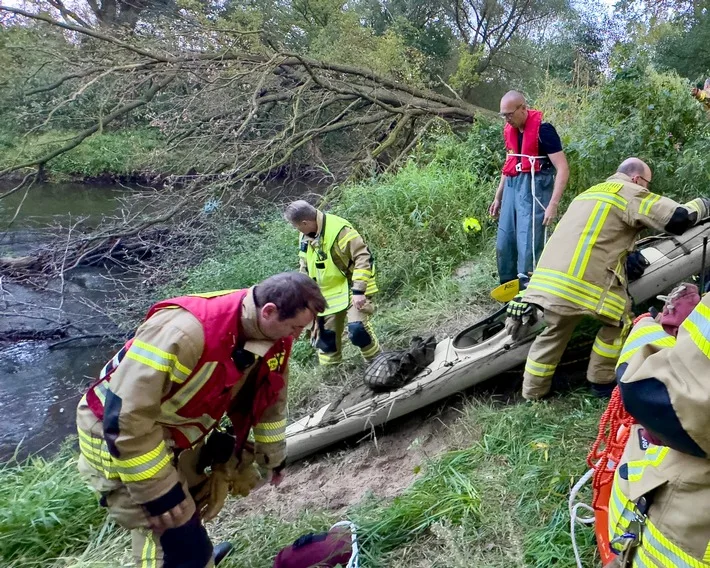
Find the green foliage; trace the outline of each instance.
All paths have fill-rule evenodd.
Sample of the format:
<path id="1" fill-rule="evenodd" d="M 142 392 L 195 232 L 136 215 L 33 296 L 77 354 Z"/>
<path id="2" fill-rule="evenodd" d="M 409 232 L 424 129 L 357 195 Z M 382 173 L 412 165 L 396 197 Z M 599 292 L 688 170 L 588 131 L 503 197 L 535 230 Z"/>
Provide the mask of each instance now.
<path id="1" fill-rule="evenodd" d="M 111 174 L 128 175 L 144 171 L 151 168 L 151 153 L 165 143 L 158 133 L 150 128 L 140 130 L 122 130 L 114 132 L 97 133 L 72 150 L 60 155 L 48 162 L 46 170 L 49 174 L 90 177 L 107 173 Z M 16 137 L 10 132 L 6 132 L 0 138 L 0 169 L 46 155 L 70 142 L 76 133 L 71 131 L 53 131 L 45 134 Z"/>
<path id="2" fill-rule="evenodd" d="M 656 47 L 656 61 L 661 68 L 674 70 L 679 74 L 691 80 L 696 80 L 702 77 L 701 84 L 710 73 L 710 54 L 707 49 L 710 39 L 710 15 L 704 11 L 689 25 L 680 22 L 674 26 L 667 26 L 666 33 L 659 41 Z"/>
<path id="3" fill-rule="evenodd" d="M 652 187 L 654 191 L 681 200 L 696 196 L 710 179 L 710 162 L 703 157 L 710 125 L 701 105 L 690 96 L 688 83 L 673 74 L 657 72 L 651 69 L 633 66 L 619 70 L 613 78 L 594 91 L 550 90 L 540 101 L 548 117 L 562 133 L 571 170 L 570 197 L 611 175 L 624 158 L 636 156 L 647 161 L 654 171 Z"/>
<path id="4" fill-rule="evenodd" d="M 105 513 L 99 506 L 97 500 L 80 476 L 76 464 L 76 453 L 66 444 L 58 455 L 51 459 L 33 458 L 23 463 L 10 463 L 0 466 L 0 563 L 19 567 L 46 566 L 47 561 L 68 554 L 80 554 L 92 540 L 98 538 L 99 531 L 104 523 Z"/>

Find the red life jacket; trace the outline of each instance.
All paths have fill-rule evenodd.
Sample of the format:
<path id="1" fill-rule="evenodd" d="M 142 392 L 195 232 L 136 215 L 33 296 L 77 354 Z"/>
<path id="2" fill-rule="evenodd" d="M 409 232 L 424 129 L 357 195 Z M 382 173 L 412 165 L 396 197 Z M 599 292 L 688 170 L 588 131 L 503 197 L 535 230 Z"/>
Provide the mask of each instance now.
<path id="1" fill-rule="evenodd" d="M 165 416 L 165 422 L 161 424 L 169 430 L 177 448 L 188 448 L 196 444 L 214 428 L 229 409 L 239 447 L 243 444 L 251 427 L 258 423 L 264 411 L 277 401 L 280 392 L 286 386 L 283 374 L 286 370 L 293 340 L 290 336 L 276 341 L 259 363 L 256 378 L 250 388 L 240 390 L 233 404 L 232 389 L 243 377 L 243 372 L 238 370 L 232 358 L 232 352 L 240 343 L 244 343 L 241 319 L 242 304 L 248 290 L 239 290 L 209 297 L 185 296 L 157 302 L 148 312 L 146 320 L 162 308 L 180 307 L 190 312 L 201 323 L 204 334 L 204 347 L 201 357 L 190 375 L 181 383 L 172 383 L 170 392 L 161 399 L 161 406 L 164 413 L 169 400 L 176 399 L 178 410 L 171 410 L 170 414 L 178 418 L 179 425 L 170 426 L 170 416 Z M 103 382 L 107 382 L 132 344 L 131 339 L 104 369 L 99 379 L 88 391 L 86 397 L 88 405 L 98 419 L 103 420 L 104 406 L 96 392 Z"/>
<path id="2" fill-rule="evenodd" d="M 519 130 L 507 123 L 504 128 L 504 137 L 506 149 L 508 154 L 502 172 L 505 176 L 514 177 L 521 173 L 531 171 L 531 164 L 529 159 L 515 156 L 510 154 L 524 154 L 528 156 L 539 156 L 539 133 L 543 117 L 543 113 L 540 111 L 529 109 L 527 119 L 523 130 L 522 151 L 518 145 L 518 138 Z M 535 171 L 538 172 L 541 168 L 541 160 L 535 160 Z"/>

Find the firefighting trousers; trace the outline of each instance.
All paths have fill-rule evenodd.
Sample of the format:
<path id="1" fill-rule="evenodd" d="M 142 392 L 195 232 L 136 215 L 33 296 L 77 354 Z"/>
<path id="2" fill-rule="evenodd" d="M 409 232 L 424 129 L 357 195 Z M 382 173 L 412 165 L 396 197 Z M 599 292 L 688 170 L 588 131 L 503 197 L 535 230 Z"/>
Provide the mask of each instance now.
<path id="1" fill-rule="evenodd" d="M 531 346 L 525 366 L 523 386 L 523 397 L 529 400 L 539 399 L 550 392 L 552 378 L 568 343 L 576 327 L 582 319 L 583 315 L 564 316 L 546 309 L 544 316 L 547 326 L 536 338 Z M 587 372 L 587 380 L 592 383 L 601 384 L 608 384 L 615 381 L 615 366 L 621 351 L 625 337 L 629 329 L 628 325 L 613 326 L 605 324 L 598 332 L 594 341 Z"/>
<path id="2" fill-rule="evenodd" d="M 345 310 L 319 318 L 318 326 L 322 328 L 319 333 L 318 350 L 319 364 L 324 365 L 333 365 L 342 362 L 342 343 L 346 322 L 348 337 L 352 344 L 359 348 L 363 357 L 368 361 L 380 352 L 380 346 L 369 319 L 369 315 L 374 309 L 368 298 L 363 311 L 359 310 L 352 304 Z"/>
<path id="3" fill-rule="evenodd" d="M 131 531 L 132 553 L 135 565 L 139 568 L 170 568 L 188 565 L 195 568 L 210 568 L 214 566 L 212 559 L 212 546 L 206 531 L 196 515 L 186 525 L 166 531 L 160 535 L 153 532 L 149 527 L 147 514 L 141 505 L 133 500 L 125 484 L 118 479 L 108 479 L 89 464 L 81 454 L 78 466 L 81 474 L 100 495 L 102 506 L 107 508 L 108 516 L 119 525 Z M 178 475 L 185 491 L 205 480 L 206 476 L 201 476 L 189 467 L 195 464 L 196 460 L 184 459 L 187 455 L 184 451 L 178 464 Z M 185 452 L 193 452 L 197 456 L 197 448 Z"/>
<path id="4" fill-rule="evenodd" d="M 535 180 L 537 199 L 542 203 L 543 207 L 533 199 L 531 191 L 531 173 L 522 173 L 513 177 L 506 177 L 501 206 L 496 244 L 498 270 L 500 282 L 504 283 L 518 278 L 518 274 L 530 274 L 533 270 L 533 246 L 538 262 L 544 247 L 544 228 L 543 224 L 545 209 L 549 204 L 553 193 L 554 177 L 551 172 L 537 172 Z M 535 213 L 533 217 L 533 203 Z"/>

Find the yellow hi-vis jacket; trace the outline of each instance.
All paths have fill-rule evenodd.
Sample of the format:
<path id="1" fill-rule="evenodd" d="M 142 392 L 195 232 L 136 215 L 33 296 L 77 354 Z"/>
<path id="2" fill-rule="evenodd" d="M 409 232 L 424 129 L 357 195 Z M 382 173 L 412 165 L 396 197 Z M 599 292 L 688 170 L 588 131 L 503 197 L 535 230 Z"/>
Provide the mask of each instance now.
<path id="1" fill-rule="evenodd" d="M 710 568 L 710 391 L 708 384 L 710 365 L 710 295 L 706 295 L 679 328 L 677 339 L 667 334 L 650 316 L 639 321 L 626 340 L 617 370 L 624 405 L 639 423 L 633 430 L 616 473 L 609 505 L 609 534 L 613 549 L 620 551 L 628 544 L 625 534 L 641 531 L 641 545 L 633 551 L 632 567 Z M 644 524 L 639 527 L 636 517 L 641 497 L 650 503 Z M 665 445 L 650 443 L 650 438 Z"/>
<path id="2" fill-rule="evenodd" d="M 670 199 L 650 192 L 642 186 L 634 184 L 626 174 L 617 173 L 605 181 L 578 195 L 570 205 L 546 245 L 524 295 L 525 301 L 562 315 L 590 314 L 612 325 L 620 325 L 629 307 L 625 264 L 627 255 L 633 248 L 639 232 L 647 227 L 679 234 L 691 226 L 692 222 L 681 222 L 679 233 L 674 230 L 678 207 L 685 218 L 697 212 L 695 201 L 683 206 Z"/>
<path id="3" fill-rule="evenodd" d="M 370 296 L 378 291 L 375 279 L 375 271 L 372 255 L 358 231 L 346 220 L 335 215 L 317 212 L 318 231 L 315 237 L 302 234 L 299 251 L 301 273 L 306 273 L 318 283 L 322 293 L 328 303 L 326 310 L 319 315 L 323 316 L 340 312 L 347 309 L 350 303 L 350 292 Z"/>

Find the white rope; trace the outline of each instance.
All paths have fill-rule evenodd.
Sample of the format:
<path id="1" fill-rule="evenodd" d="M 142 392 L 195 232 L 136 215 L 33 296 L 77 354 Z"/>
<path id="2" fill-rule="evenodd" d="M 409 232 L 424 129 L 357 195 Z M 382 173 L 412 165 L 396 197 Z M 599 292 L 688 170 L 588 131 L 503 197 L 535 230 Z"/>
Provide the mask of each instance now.
<path id="1" fill-rule="evenodd" d="M 577 495 L 584 485 L 590 480 L 595 470 L 592 468 L 585 473 L 578 481 L 571 490 L 568 502 L 570 514 L 570 527 L 572 544 L 577 568 L 583 568 L 579 551 L 576 539 L 576 524 L 590 525 L 595 523 L 594 509 L 585 503 L 581 502 L 576 502 Z M 580 508 L 592 514 L 592 517 L 583 517 L 578 514 Z"/>
<path id="2" fill-rule="evenodd" d="M 522 154 L 507 154 L 510 156 L 527 158 L 529 160 L 531 167 L 531 180 L 532 210 L 532 245 L 533 267 L 533 272 L 535 269 L 537 264 L 537 260 L 535 236 L 535 209 L 536 203 L 545 211 L 546 207 L 538 198 L 536 194 L 536 176 L 535 163 L 538 159 L 542 160 L 547 158 L 547 156 L 533 156 Z M 544 226 L 544 243 L 546 243 L 548 238 L 548 227 Z"/>
<path id="3" fill-rule="evenodd" d="M 357 536 L 357 528 L 355 524 L 349 521 L 341 521 L 336 523 L 330 528 L 331 532 L 334 528 L 341 527 L 348 527 L 351 532 L 351 550 L 352 548 L 351 556 L 346 568 L 359 568 L 359 550 Z"/>

